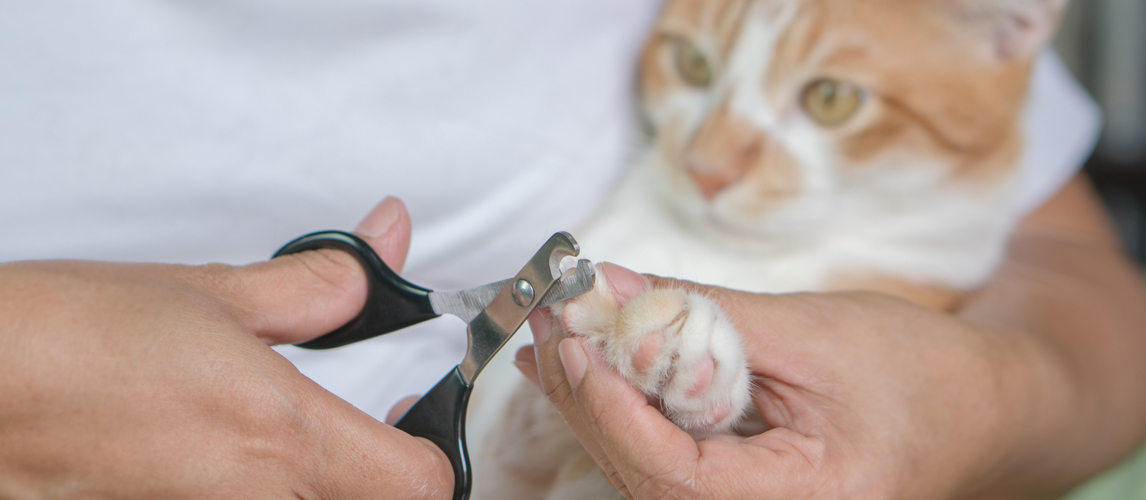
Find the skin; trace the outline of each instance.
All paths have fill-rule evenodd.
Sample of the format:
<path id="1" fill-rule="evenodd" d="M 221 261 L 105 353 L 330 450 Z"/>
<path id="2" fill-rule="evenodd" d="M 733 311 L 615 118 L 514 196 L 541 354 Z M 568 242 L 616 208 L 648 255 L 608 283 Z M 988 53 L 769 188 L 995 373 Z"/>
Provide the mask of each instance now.
<path id="1" fill-rule="evenodd" d="M 950 316 L 877 294 L 859 293 L 763 296 L 609 270 L 610 282 L 625 297 L 651 286 L 686 286 L 712 294 L 745 329 L 750 362 L 761 380 L 757 403 L 773 430 L 745 439 L 728 437 L 696 442 L 664 419 L 646 400 L 543 314 L 534 317 L 541 371 L 528 350 L 518 360 L 547 391 L 610 480 L 630 498 L 863 497 L 881 498 L 1014 497 L 1058 492 L 1125 456 L 1143 438 L 1146 396 L 1136 384 L 1145 378 L 1144 291 L 1084 182 L 1075 182 L 1021 225 L 1008 260 L 993 281 Z M 315 385 L 266 346 L 311 339 L 354 317 L 365 298 L 364 280 L 355 262 L 338 252 L 315 252 L 245 267 L 36 262 L 0 265 L 0 331 L 5 347 L 0 358 L 0 497 L 415 498 L 448 498 L 453 486 L 448 462 L 435 447 L 374 420 Z M 401 205 L 388 200 L 358 227 L 392 267 L 401 268 L 409 236 L 409 219 Z"/>
<path id="2" fill-rule="evenodd" d="M 445 456 L 435 446 L 379 422 L 313 383 L 268 346 L 310 340 L 352 319 L 365 303 L 366 283 L 360 267 L 349 255 L 335 251 L 314 251 L 242 267 L 117 264 L 86 262 L 17 262 L 0 266 L 0 402 L 0 498 L 328 498 L 447 499 L 452 495 L 452 471 Z M 402 269 L 410 237 L 410 218 L 400 201 L 387 198 L 356 229 L 393 269 Z"/>
<path id="3" fill-rule="evenodd" d="M 1146 435 L 1146 362 L 1146 294 L 1137 269 L 1126 259 L 1087 182 L 1078 178 L 1017 227 L 1007 260 L 991 281 L 951 314 L 936 312 L 884 295 L 867 292 L 778 295 L 759 295 L 641 275 L 615 267 L 606 268 L 609 282 L 621 297 L 630 297 L 650 287 L 685 287 L 715 298 L 741 328 L 751 367 L 758 378 L 755 402 L 770 430 L 751 437 L 724 436 L 697 442 L 677 428 L 557 321 L 541 310 L 531 319 L 537 347 L 518 352 L 518 366 L 547 393 L 611 483 L 629 499 L 726 498 L 1051 498 L 1116 462 L 1137 447 Z"/>

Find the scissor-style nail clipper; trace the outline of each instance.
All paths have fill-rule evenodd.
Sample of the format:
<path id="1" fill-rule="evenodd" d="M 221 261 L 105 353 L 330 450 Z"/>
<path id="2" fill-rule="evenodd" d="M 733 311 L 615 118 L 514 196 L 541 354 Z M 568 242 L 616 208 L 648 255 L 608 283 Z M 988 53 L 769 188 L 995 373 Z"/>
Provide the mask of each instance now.
<path id="1" fill-rule="evenodd" d="M 382 335 L 449 313 L 468 323 L 468 349 L 463 361 L 418 401 L 394 426 L 408 433 L 430 440 L 445 453 L 454 469 L 454 500 L 465 500 L 470 494 L 472 477 L 465 437 L 466 409 L 476 376 L 522 325 L 533 310 L 576 297 L 592 289 L 595 277 L 592 263 L 584 258 L 578 261 L 576 267 L 561 272 L 561 260 L 579 255 L 579 248 L 572 236 L 565 232 L 555 233 L 514 278 L 455 292 L 439 293 L 407 282 L 391 270 L 364 240 L 352 234 L 339 231 L 328 231 L 306 235 L 289 243 L 277 252 L 273 257 L 320 249 L 334 249 L 344 251 L 355 257 L 368 273 L 368 297 L 363 311 L 353 320 L 331 333 L 299 345 L 310 349 L 330 349 Z"/>

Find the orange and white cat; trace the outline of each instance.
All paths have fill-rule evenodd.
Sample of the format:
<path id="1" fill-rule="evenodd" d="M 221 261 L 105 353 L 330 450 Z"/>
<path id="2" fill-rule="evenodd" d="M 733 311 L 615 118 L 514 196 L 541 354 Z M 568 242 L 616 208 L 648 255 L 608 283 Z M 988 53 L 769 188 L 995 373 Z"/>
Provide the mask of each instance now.
<path id="1" fill-rule="evenodd" d="M 597 219 L 578 236 L 587 256 L 640 270 L 738 289 L 772 293 L 861 289 L 884 292 L 936 309 L 956 308 L 960 295 L 985 282 L 1002 257 L 1009 233 L 1021 215 L 1016 205 L 1016 183 L 1023 138 L 1021 123 L 1034 58 L 1050 40 L 1066 0 L 668 0 L 639 63 L 641 107 L 651 141 Z M 599 283 L 593 292 L 556 310 L 567 329 L 596 342 L 610 363 L 639 389 L 660 401 L 666 416 L 696 436 L 732 429 L 750 405 L 750 375 L 735 327 L 712 300 L 678 290 L 653 290 L 618 307 L 606 283 Z M 536 388 L 522 384 L 476 462 L 476 499 L 560 499 L 618 497 Z"/>

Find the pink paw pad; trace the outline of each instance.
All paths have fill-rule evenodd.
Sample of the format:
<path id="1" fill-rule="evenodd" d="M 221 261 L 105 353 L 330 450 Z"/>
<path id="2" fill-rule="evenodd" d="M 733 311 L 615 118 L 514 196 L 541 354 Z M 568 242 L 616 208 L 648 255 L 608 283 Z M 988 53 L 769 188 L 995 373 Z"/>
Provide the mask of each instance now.
<path id="1" fill-rule="evenodd" d="M 644 373 L 655 364 L 662 351 L 664 340 L 661 335 L 653 334 L 642 340 L 632 358 L 633 368 L 639 372 Z"/>
<path id="2" fill-rule="evenodd" d="M 710 427 L 715 426 L 723 421 L 729 416 L 731 409 L 729 404 L 725 403 L 712 410 L 708 421 L 704 424 Z"/>
<path id="3" fill-rule="evenodd" d="M 708 389 L 713 379 L 715 372 L 715 360 L 710 356 L 704 359 L 695 369 L 696 381 L 687 394 L 688 397 L 693 398 L 698 396 Z"/>

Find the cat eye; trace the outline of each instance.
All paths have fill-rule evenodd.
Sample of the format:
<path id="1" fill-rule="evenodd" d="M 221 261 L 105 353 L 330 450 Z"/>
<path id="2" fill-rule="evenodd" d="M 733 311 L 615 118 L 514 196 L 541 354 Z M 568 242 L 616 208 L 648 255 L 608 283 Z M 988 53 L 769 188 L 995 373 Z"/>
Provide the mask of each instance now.
<path id="1" fill-rule="evenodd" d="M 813 82 L 804 89 L 802 96 L 802 105 L 807 114 L 820 124 L 824 126 L 839 126 L 856 114 L 863 101 L 862 89 L 849 83 L 830 79 L 821 79 Z"/>
<path id="2" fill-rule="evenodd" d="M 709 61 L 696 45 L 684 39 L 678 39 L 674 44 L 674 60 L 677 72 L 688 85 L 695 87 L 706 87 L 711 84 L 713 74 Z"/>

